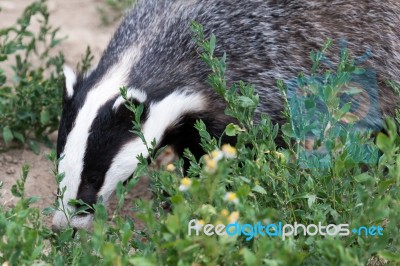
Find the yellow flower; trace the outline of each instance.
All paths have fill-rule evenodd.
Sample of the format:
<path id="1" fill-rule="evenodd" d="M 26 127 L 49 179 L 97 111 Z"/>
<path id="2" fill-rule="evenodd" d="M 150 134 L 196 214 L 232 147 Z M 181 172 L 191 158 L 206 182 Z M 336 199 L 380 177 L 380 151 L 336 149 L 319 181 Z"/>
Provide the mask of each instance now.
<path id="1" fill-rule="evenodd" d="M 169 164 L 166 166 L 166 170 L 171 172 L 175 171 L 176 168 L 175 167 L 173 164 Z"/>
<path id="2" fill-rule="evenodd" d="M 181 185 L 179 186 L 179 190 L 182 191 L 187 191 L 190 187 L 192 183 L 191 179 L 190 179 L 186 177 L 181 180 Z"/>
<path id="3" fill-rule="evenodd" d="M 228 217 L 229 213 L 230 212 L 226 209 L 222 209 L 224 210 L 221 210 L 221 215 L 224 217 Z"/>
<path id="4" fill-rule="evenodd" d="M 217 160 L 214 159 L 207 155 L 205 157 L 206 167 L 207 168 L 205 168 L 208 173 L 215 173 L 217 169 Z"/>
<path id="5" fill-rule="evenodd" d="M 225 158 L 232 159 L 232 158 L 236 158 L 237 154 L 237 152 L 236 148 L 228 144 L 224 144 L 223 146 L 222 144 L 222 150 L 224 154 Z"/>
<path id="6" fill-rule="evenodd" d="M 237 211 L 235 211 L 231 213 L 228 218 L 228 222 L 231 223 L 235 223 L 239 218 L 239 212 Z"/>
<path id="7" fill-rule="evenodd" d="M 239 199 L 237 197 L 236 193 L 232 192 L 229 192 L 225 194 L 224 199 L 226 201 L 231 202 L 235 204 L 238 204 L 239 203 Z"/>

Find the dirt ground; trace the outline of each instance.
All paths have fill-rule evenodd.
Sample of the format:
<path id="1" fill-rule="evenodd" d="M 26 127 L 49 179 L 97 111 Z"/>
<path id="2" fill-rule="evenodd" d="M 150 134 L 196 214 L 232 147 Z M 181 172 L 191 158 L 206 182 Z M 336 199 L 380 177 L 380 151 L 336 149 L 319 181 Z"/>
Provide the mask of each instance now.
<path id="1" fill-rule="evenodd" d="M 103 0 L 71 0 L 67 1 L 57 0 L 49 0 L 47 1 L 50 12 L 50 24 L 55 27 L 60 27 L 60 36 L 67 36 L 67 39 L 57 48 L 65 54 L 66 63 L 72 66 L 76 66 L 89 45 L 95 57 L 93 63 L 96 64 L 117 26 L 119 21 L 117 21 L 105 26 L 101 19 L 100 9 L 107 10 Z M 55 180 L 52 174 L 52 163 L 46 159 L 46 155 L 50 152 L 49 148 L 42 146 L 41 152 L 38 156 L 26 148 L 12 149 L 0 154 L 0 180 L 4 184 L 2 189 L 0 189 L 0 204 L 9 207 L 15 205 L 15 199 L 10 192 L 10 188 L 21 175 L 21 166 L 27 163 L 30 167 L 29 176 L 26 185 L 26 195 L 31 196 L 35 195 L 41 197 L 35 205 L 42 209 L 52 204 L 55 200 L 56 186 Z M 0 13 L 0 28 L 14 24 L 23 11 L 26 6 L 33 2 L 33 0 L 0 0 L 0 6 L 3 10 Z M 135 216 L 129 210 L 132 205 L 132 199 L 139 198 L 151 199 L 151 194 L 148 189 L 149 179 L 143 178 L 140 182 L 130 194 L 127 199 L 127 203 L 123 210 L 125 214 Z M 57 137 L 54 133 L 50 138 L 55 142 Z M 50 225 L 51 217 L 47 217 L 46 224 Z M 111 208 L 116 205 L 115 198 L 111 203 Z M 1 142 L 0 146 L 5 146 Z M 170 157 L 166 158 L 167 162 Z"/>

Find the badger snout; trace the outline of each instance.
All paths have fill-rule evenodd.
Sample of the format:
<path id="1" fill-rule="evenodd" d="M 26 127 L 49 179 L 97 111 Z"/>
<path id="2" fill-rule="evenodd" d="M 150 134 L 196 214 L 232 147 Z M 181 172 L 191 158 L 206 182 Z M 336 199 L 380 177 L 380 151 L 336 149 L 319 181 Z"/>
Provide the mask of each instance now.
<path id="1" fill-rule="evenodd" d="M 68 223 L 68 220 L 65 214 L 61 211 L 56 211 L 53 218 L 51 229 L 55 232 L 57 232 L 67 228 L 69 226 L 75 229 L 82 229 L 89 230 L 92 228 L 93 218 L 94 220 L 94 215 L 90 213 L 71 217 L 70 219 L 70 223 Z"/>

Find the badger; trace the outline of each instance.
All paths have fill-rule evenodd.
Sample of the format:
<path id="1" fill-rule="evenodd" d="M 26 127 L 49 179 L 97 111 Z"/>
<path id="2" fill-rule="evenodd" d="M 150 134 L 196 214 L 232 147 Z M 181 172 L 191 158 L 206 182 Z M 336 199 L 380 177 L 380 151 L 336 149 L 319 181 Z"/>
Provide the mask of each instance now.
<path id="1" fill-rule="evenodd" d="M 228 123 L 233 120 L 224 113 L 226 104 L 210 87 L 207 81 L 211 69 L 199 58 L 199 50 L 193 39 L 190 25 L 194 20 L 204 26 L 206 37 L 213 33 L 217 36 L 216 57 L 227 53 L 227 67 L 226 76 L 228 85 L 238 81 L 243 81 L 253 85 L 261 101 L 255 112 L 265 114 L 275 123 L 283 123 L 284 100 L 276 85 L 277 80 L 290 80 L 301 72 L 307 73 L 312 65 L 309 55 L 310 51 L 319 49 L 329 37 L 336 41 L 345 40 L 352 55 L 360 56 L 368 50 L 372 52 L 370 58 L 363 63 L 363 67 L 376 70 L 379 89 L 380 115 L 393 115 L 398 98 L 386 81 L 400 82 L 400 2 L 396 0 L 333 0 L 303 1 L 279 0 L 143 0 L 135 3 L 133 7 L 126 15 L 95 68 L 88 73 L 75 73 L 70 67 L 64 68 L 66 82 L 64 91 L 62 113 L 57 140 L 58 171 L 65 175 L 59 186 L 60 190 L 65 190 L 61 204 L 73 212 L 76 207 L 67 204 L 73 198 L 91 205 L 101 197 L 106 204 L 119 182 L 123 182 L 131 176 L 138 163 L 137 155 L 148 156 L 148 152 L 141 139 L 131 132 L 133 114 L 126 108 L 124 99 L 120 95 L 120 87 L 126 87 L 128 99 L 144 105 L 144 113 L 141 119 L 143 133 L 147 141 L 156 140 L 156 149 L 168 144 L 180 155 L 186 147 L 196 156 L 201 156 L 203 152 L 199 145 L 199 136 L 194 127 L 195 120 L 202 119 L 213 136 L 220 137 Z M 73 216 L 70 222 L 71 227 L 87 229 L 91 227 L 93 214 Z M 69 223 L 64 213 L 57 211 L 53 219 L 53 229 L 58 230 L 67 227 Z"/>

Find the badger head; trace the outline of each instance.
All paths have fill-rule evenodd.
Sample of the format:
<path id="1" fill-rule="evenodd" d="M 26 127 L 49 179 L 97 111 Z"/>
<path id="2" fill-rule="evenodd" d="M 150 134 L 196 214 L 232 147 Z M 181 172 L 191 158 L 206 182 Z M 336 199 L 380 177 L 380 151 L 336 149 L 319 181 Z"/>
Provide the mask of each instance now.
<path id="1" fill-rule="evenodd" d="M 61 207 L 70 212 L 74 212 L 77 207 L 70 204 L 71 200 L 81 200 L 88 205 L 92 205 L 100 199 L 106 204 L 119 182 L 123 182 L 131 176 L 138 163 L 138 155 L 148 156 L 148 151 L 142 140 L 129 131 L 132 129 L 132 113 L 126 108 L 124 99 L 119 94 L 119 89 L 126 81 L 126 74 L 118 69 L 112 69 L 102 73 L 101 69 L 94 70 L 90 75 L 78 76 L 69 68 L 65 66 L 64 71 L 66 82 L 63 103 L 63 107 L 59 130 L 57 145 L 57 154 L 59 159 L 58 172 L 64 176 L 59 185 L 59 193 L 64 195 L 59 201 Z M 187 89 L 175 90 L 157 101 L 152 101 L 144 91 L 136 88 L 128 88 L 128 96 L 133 102 L 144 104 L 144 111 L 141 119 L 143 135 L 149 144 L 154 139 L 157 143 L 161 143 L 168 130 L 175 125 L 180 123 L 182 116 L 187 113 L 199 112 L 205 108 L 203 97 L 198 93 L 189 92 Z M 53 220 L 53 230 L 61 230 L 69 225 L 75 228 L 90 229 L 94 214 L 76 215 L 68 219 L 63 211 L 56 211 Z"/>

